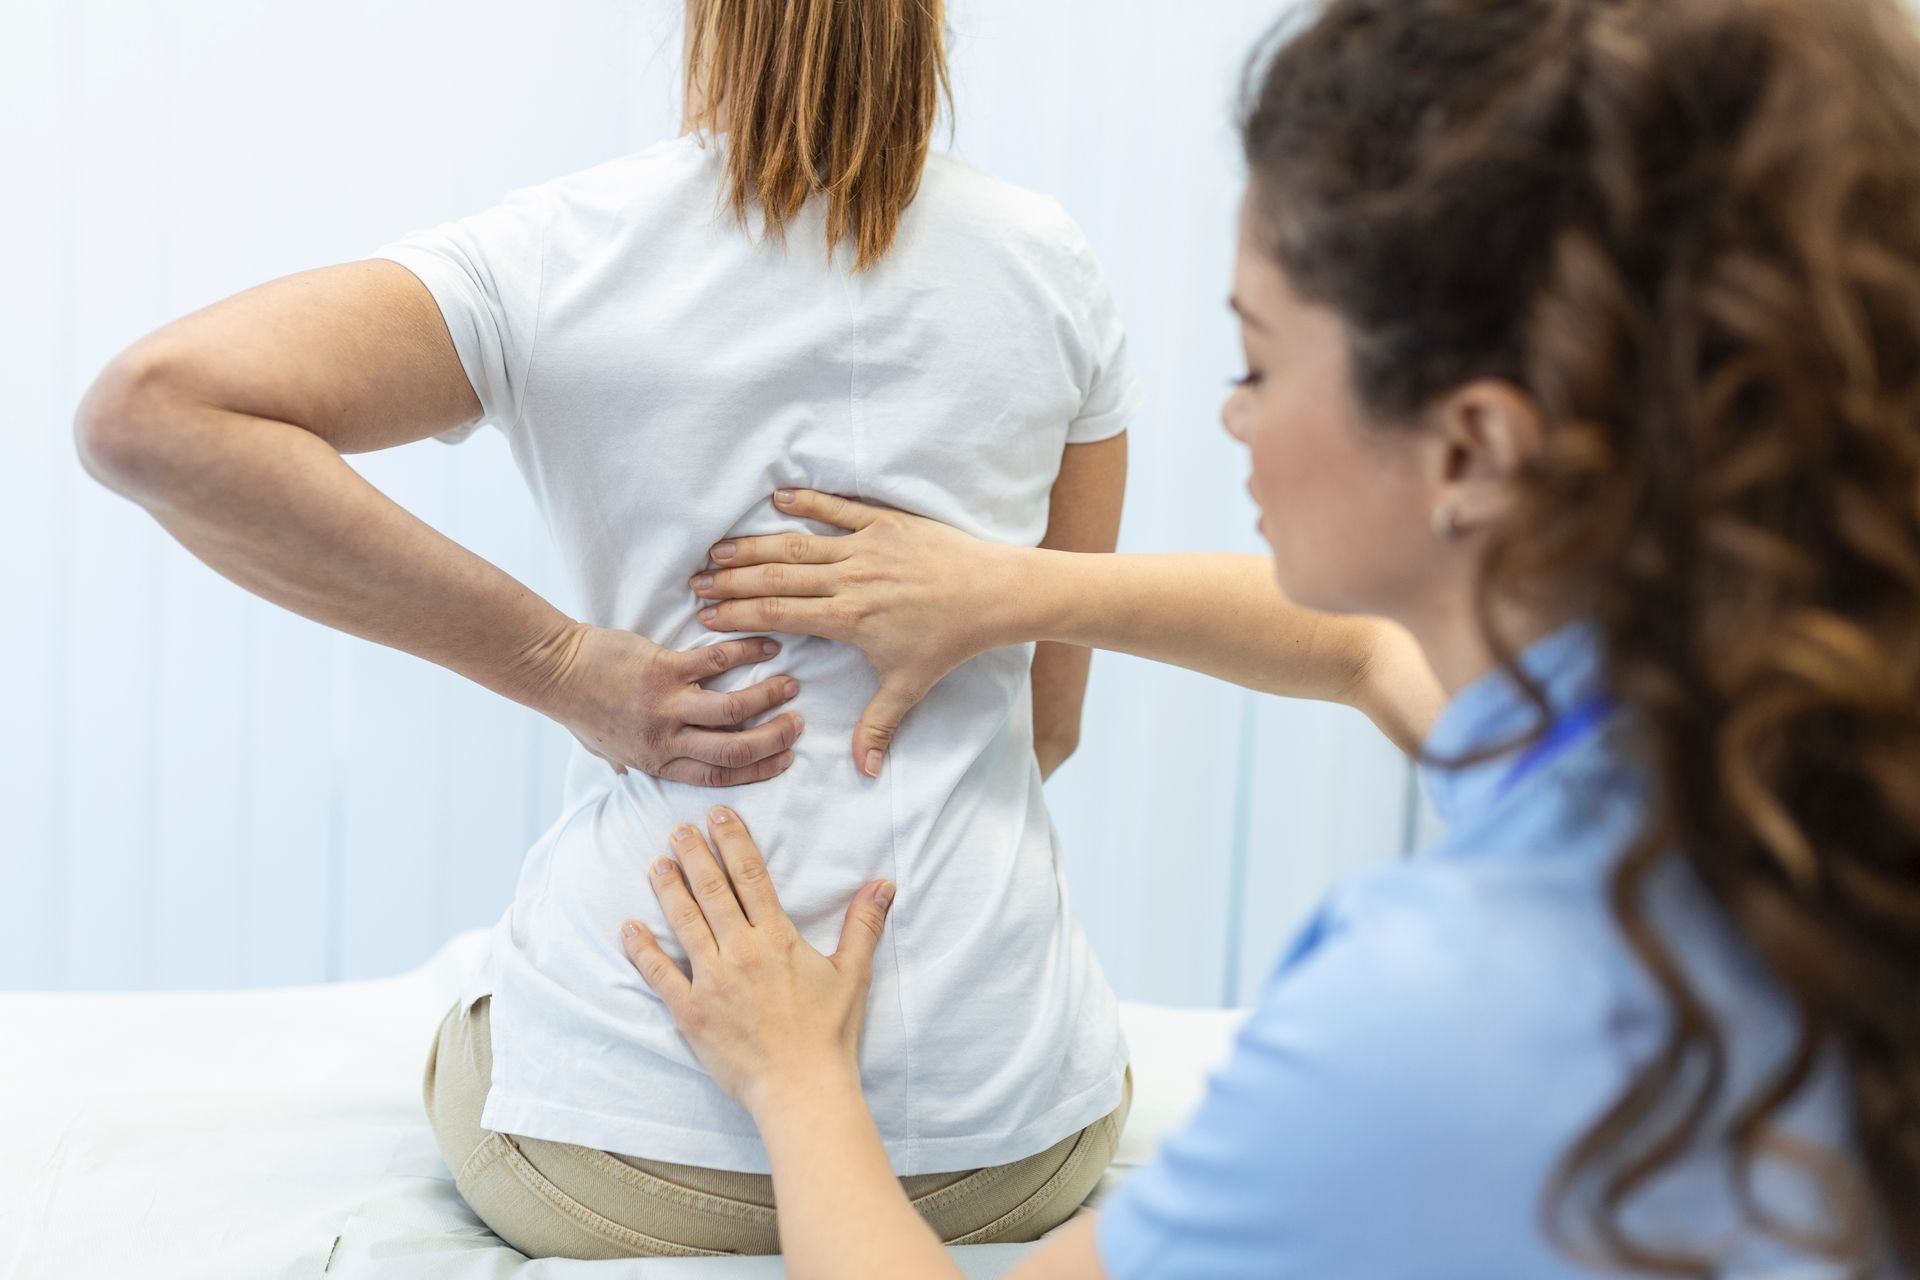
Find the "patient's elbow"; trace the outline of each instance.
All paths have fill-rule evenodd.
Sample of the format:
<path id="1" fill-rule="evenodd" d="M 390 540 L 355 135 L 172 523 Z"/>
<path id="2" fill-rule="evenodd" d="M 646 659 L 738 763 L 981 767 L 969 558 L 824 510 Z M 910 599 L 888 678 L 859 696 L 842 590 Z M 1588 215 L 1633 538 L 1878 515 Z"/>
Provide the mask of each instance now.
<path id="1" fill-rule="evenodd" d="M 1079 734 L 1076 730 L 1072 732 L 1058 732 L 1036 737 L 1035 750 L 1043 779 L 1047 778 L 1076 751 L 1079 741 Z"/>
<path id="2" fill-rule="evenodd" d="M 116 358 L 96 377 L 76 408 L 73 427 L 76 451 L 83 468 L 98 481 L 117 492 L 136 497 L 155 488 L 163 474 L 168 452 L 161 408 L 167 401 L 173 376 L 165 363 L 135 347 Z"/>

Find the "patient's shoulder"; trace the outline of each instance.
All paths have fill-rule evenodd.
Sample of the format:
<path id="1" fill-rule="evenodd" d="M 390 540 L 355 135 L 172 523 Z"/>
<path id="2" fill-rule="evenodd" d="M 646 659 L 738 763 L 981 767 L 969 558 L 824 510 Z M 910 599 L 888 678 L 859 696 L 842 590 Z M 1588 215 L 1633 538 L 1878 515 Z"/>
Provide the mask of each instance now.
<path id="1" fill-rule="evenodd" d="M 919 193 L 908 217 L 928 224 L 927 229 L 948 237 L 965 236 L 1005 253 L 1009 250 L 1066 266 L 1076 265 L 1079 256 L 1090 253 L 1083 231 L 1058 198 L 1019 185 L 941 151 L 930 154 Z"/>

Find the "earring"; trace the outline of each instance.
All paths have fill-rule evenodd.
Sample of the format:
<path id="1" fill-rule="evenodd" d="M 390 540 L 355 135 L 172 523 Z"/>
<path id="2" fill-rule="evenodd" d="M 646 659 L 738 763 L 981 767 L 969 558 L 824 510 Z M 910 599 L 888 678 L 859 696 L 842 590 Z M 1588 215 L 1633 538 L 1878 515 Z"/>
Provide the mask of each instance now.
<path id="1" fill-rule="evenodd" d="M 1456 541 L 1460 535 L 1455 508 L 1451 503 L 1441 505 L 1434 510 L 1432 523 L 1435 536 L 1444 541 Z"/>

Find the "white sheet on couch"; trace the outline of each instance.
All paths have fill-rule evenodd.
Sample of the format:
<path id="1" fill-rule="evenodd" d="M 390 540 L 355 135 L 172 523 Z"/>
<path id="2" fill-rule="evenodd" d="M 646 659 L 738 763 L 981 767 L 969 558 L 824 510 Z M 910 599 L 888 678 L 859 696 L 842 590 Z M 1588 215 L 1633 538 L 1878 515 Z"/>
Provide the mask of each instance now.
<path id="1" fill-rule="evenodd" d="M 428 1039 L 479 953 L 485 930 L 459 934 L 422 967 L 390 979 L 269 990 L 201 993 L 0 994 L 0 1280 L 167 1280 L 311 1280 L 322 1275 L 417 1280 L 723 1280 L 780 1275 L 777 1259 L 530 1261 L 489 1232 L 458 1196 L 424 1119 L 419 1088 Z M 1161 1136 L 1197 1103 L 1208 1071 L 1225 1057 L 1243 1013 L 1127 1005 L 1122 1010 L 1135 1064 L 1135 1104 L 1111 1180 L 1151 1155 Z M 970 1276 L 998 1276 L 1031 1245 L 961 1247 L 952 1252 Z"/>

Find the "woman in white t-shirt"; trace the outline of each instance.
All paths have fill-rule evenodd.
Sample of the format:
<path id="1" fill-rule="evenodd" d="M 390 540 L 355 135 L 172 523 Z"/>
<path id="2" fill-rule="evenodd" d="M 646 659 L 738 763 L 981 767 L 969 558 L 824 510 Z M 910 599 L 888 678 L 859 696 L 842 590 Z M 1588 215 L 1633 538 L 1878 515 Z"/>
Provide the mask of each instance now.
<path id="1" fill-rule="evenodd" d="M 695 0 L 689 5 L 688 133 L 510 195 L 496 207 L 403 237 L 367 259 L 267 283 L 165 327 L 118 358 L 82 406 L 82 452 L 93 472 L 148 506 L 187 547 L 240 584 L 311 617 L 440 663 L 560 720 L 580 740 L 557 819 L 531 849 L 482 971 L 443 1022 L 425 1078 L 427 1106 L 456 1180 L 480 1216 L 523 1252 L 581 1257 L 776 1249 L 767 1155 L 749 1117 L 710 1080 L 621 949 L 618 932 L 679 820 L 703 813 L 720 786 L 757 830 L 782 833 L 765 851 L 803 936 L 829 946 L 856 889 L 879 877 L 903 890 L 876 967 L 861 1070 L 893 1167 L 945 1239 L 1030 1239 L 1068 1216 L 1105 1167 L 1127 1105 L 1126 1058 L 1113 996 L 1070 910 L 1041 780 L 1073 748 L 1088 653 L 1049 643 L 989 651 L 941 679 L 882 752 L 848 747 L 878 681 L 859 649 L 811 637 L 725 639 L 703 628 L 691 576 L 726 538 L 822 528 L 780 511 L 769 496 L 783 486 L 841 491 L 1012 544 L 1111 551 L 1125 473 L 1124 429 L 1137 401 L 1117 310 L 1081 233 L 1058 205 L 928 149 L 946 78 L 939 3 Z M 413 518 L 368 486 L 339 456 L 433 437 L 458 442 L 483 422 L 503 432 L 568 565 L 577 600 L 571 617 Z"/>

